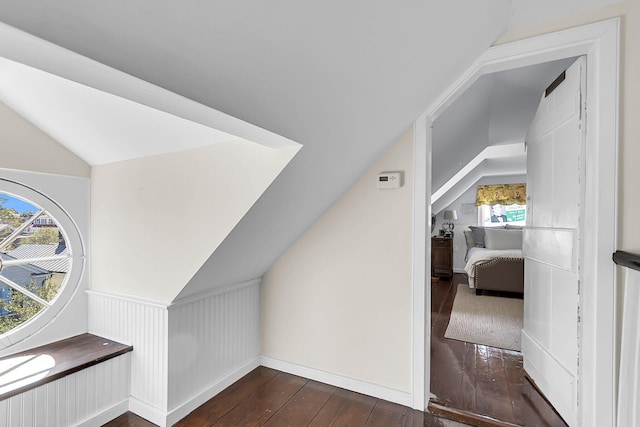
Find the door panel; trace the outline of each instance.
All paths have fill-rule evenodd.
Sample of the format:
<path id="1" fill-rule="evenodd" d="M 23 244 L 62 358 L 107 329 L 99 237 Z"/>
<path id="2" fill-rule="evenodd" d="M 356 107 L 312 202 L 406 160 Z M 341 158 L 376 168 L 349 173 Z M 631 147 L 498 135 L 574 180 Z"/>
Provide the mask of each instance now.
<path id="1" fill-rule="evenodd" d="M 557 411 L 570 426 L 576 426 L 575 409 L 577 398 L 577 389 L 575 373 L 566 368 L 553 357 L 549 351 L 525 330 L 523 330 L 522 341 L 522 352 L 529 355 L 526 364 L 526 370 L 528 375 L 534 380 L 543 393 L 549 400 Z M 545 378 L 552 382 L 552 384 L 548 383 Z M 547 390 L 542 390 L 542 387 L 547 387 Z M 573 409 L 574 414 L 570 413 Z"/>
<path id="2" fill-rule="evenodd" d="M 525 280 L 524 319 L 525 331 L 543 345 L 548 346 L 550 341 L 550 332 L 549 321 L 551 314 L 551 280 L 552 274 L 551 267 L 541 263 L 537 268 L 525 268 Z M 532 284 L 535 284 L 535 289 L 532 288 Z M 523 350 L 523 356 L 527 353 Z"/>
<path id="3" fill-rule="evenodd" d="M 555 130 L 554 135 L 555 142 L 553 151 L 554 155 L 553 175 L 554 183 L 553 200 L 551 208 L 552 212 L 552 223 L 554 227 L 578 229 L 580 194 L 577 188 L 579 162 L 577 148 L 565 142 L 580 140 L 579 118 L 575 116 Z"/>
<path id="4" fill-rule="evenodd" d="M 579 270 L 580 202 L 584 184 L 582 161 L 584 149 L 582 100 L 584 92 L 584 58 L 579 58 L 566 72 L 566 78 L 548 97 L 543 97 L 527 136 L 527 226 L 524 233 L 523 250 L 525 261 L 525 308 L 522 350 L 525 370 L 569 425 L 577 425 L 578 315 Z"/>
<path id="5" fill-rule="evenodd" d="M 568 228 L 528 227 L 524 230 L 523 237 L 523 251 L 527 259 L 554 266 L 566 270 L 575 272 L 577 268 L 576 264 L 575 253 L 576 230 Z"/>
<path id="6" fill-rule="evenodd" d="M 572 309 L 578 306 L 578 294 L 574 285 L 576 278 L 575 273 L 570 272 L 560 269 L 552 269 L 552 282 L 554 285 L 553 297 L 551 300 L 551 314 L 550 318 L 553 319 L 553 324 L 549 325 L 554 331 L 550 336 L 549 348 L 560 363 L 567 367 L 572 372 L 577 372 L 577 324 L 576 319 L 577 313 Z M 570 284 L 565 286 L 562 284 Z"/>

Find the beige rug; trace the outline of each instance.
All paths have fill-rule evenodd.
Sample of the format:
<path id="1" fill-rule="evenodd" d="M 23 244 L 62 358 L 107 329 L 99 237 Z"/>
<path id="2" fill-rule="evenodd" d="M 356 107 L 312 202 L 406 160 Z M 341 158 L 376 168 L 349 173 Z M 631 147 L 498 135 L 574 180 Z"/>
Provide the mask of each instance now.
<path id="1" fill-rule="evenodd" d="M 521 351 L 521 330 L 523 326 L 523 299 L 488 296 L 475 296 L 475 291 L 466 284 L 459 284 L 454 302 L 450 320 L 445 334 L 446 338 L 481 344 L 511 350 Z"/>

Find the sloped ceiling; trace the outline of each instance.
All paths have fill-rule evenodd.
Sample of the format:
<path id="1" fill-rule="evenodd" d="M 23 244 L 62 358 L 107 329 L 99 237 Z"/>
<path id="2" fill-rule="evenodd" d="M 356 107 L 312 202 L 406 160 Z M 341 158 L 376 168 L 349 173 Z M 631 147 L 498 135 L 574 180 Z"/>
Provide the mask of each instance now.
<path id="1" fill-rule="evenodd" d="M 228 1 L 216 2 L 122 1 L 100 2 L 26 0 L 0 2 L 0 18 L 6 23 L 193 100 L 301 143 L 304 147 L 202 269 L 215 272 L 195 279 L 185 292 L 192 293 L 210 286 L 257 278 L 304 232 L 437 96 L 447 86 L 507 28 L 508 0 L 469 0 L 461 3 L 412 1 L 404 2 L 299 2 L 288 0 L 265 2 Z"/>
<path id="2" fill-rule="evenodd" d="M 434 192 L 442 186 L 461 169 L 488 146 L 502 145 L 523 142 L 545 88 L 576 59 L 571 58 L 484 75 L 480 78 L 442 114 L 438 117 L 433 126 L 433 150 L 432 184 Z M 521 159 L 513 158 L 514 165 L 521 164 Z M 506 159 L 501 159 L 501 163 L 510 168 Z"/>
<path id="3" fill-rule="evenodd" d="M 303 233 L 406 128 L 434 101 L 436 97 L 509 27 L 511 0 L 464 0 L 453 2 L 410 1 L 304 2 L 289 0 L 254 2 L 231 0 L 219 1 L 117 0 L 99 3 L 75 0 L 0 0 L 1 21 L 197 102 L 301 143 L 303 148 L 207 262 L 182 294 L 189 294 L 208 287 L 260 277 L 279 255 Z"/>

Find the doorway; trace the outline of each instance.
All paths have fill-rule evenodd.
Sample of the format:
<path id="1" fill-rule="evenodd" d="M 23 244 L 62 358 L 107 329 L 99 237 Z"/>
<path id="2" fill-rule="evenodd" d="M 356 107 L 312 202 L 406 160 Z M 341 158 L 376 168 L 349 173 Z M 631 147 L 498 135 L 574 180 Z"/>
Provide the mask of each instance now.
<path id="1" fill-rule="evenodd" d="M 580 158 L 577 152 L 582 104 L 572 101 L 584 98 L 580 86 L 583 61 L 575 57 L 483 75 L 434 122 L 432 143 L 434 192 L 432 210 L 441 218 L 441 210 L 458 211 L 453 255 L 455 271 L 461 274 L 452 282 L 432 281 L 431 396 L 430 408 L 453 413 L 458 410 L 468 416 L 479 415 L 519 425 L 565 425 L 525 378 L 522 359 L 527 372 L 566 420 L 574 419 L 575 410 L 568 395 L 555 392 L 572 379 L 576 369 L 567 370 L 568 381 L 560 374 L 575 363 L 577 352 L 575 347 L 577 315 L 576 303 L 577 285 L 572 288 L 567 274 L 554 274 L 527 287 L 524 283 L 522 241 L 524 223 L 567 234 L 569 225 L 577 226 L 580 216 L 578 208 Z M 448 168 L 461 183 L 441 182 L 446 157 L 468 157 L 480 148 L 486 153 L 475 169 L 464 166 L 468 173 L 464 176 Z M 520 142 L 511 156 L 487 149 L 501 147 L 504 140 Z M 521 194 L 520 204 L 509 205 L 499 217 L 492 214 L 515 193 Z M 563 332 L 562 344 L 567 348 L 559 352 L 557 338 L 552 346 L 546 340 L 545 329 L 554 336 Z M 554 376 L 548 380 L 533 367 L 555 366 Z M 467 280 L 474 270 L 482 280 Z M 552 193 L 561 205 L 546 201 Z M 528 352 L 520 353 L 521 336 Z M 529 257 L 528 267 L 541 266 Z M 551 311 L 545 301 L 550 298 L 550 306 L 562 307 Z M 494 204 L 476 206 L 477 200 Z M 560 231 L 550 228 L 555 225 L 566 227 Z M 534 237 L 533 229 L 528 229 L 529 240 Z M 557 318 L 559 310 L 564 317 L 560 323 Z M 552 329 L 547 326 L 553 321 L 557 325 Z M 556 286 L 549 286 L 558 275 Z M 439 190 L 444 187 L 450 190 L 445 193 Z M 527 274 L 529 282 L 535 276 Z M 523 305 L 528 310 L 523 317 Z"/>
<path id="2" fill-rule="evenodd" d="M 430 248 L 427 244 L 427 219 L 431 217 L 431 171 L 432 124 L 443 111 L 481 76 L 490 73 L 559 59 L 585 55 L 587 59 L 587 90 L 589 94 L 589 113 L 587 117 L 586 162 L 587 187 L 582 201 L 585 211 L 584 226 L 591 232 L 583 236 L 584 279 L 581 285 L 580 301 L 581 319 L 579 341 L 579 384 L 578 419 L 584 426 L 613 425 L 615 409 L 614 348 L 614 296 L 612 291 L 615 275 L 611 255 L 615 250 L 615 223 L 611 223 L 611 206 L 615 209 L 618 114 L 617 110 L 618 88 L 618 37 L 619 19 L 614 19 L 491 48 L 459 79 L 415 122 L 414 143 L 415 165 L 413 323 L 413 391 L 414 409 L 425 409 L 429 395 L 430 363 L 429 355 L 430 321 L 427 308 L 431 306 L 429 271 Z"/>

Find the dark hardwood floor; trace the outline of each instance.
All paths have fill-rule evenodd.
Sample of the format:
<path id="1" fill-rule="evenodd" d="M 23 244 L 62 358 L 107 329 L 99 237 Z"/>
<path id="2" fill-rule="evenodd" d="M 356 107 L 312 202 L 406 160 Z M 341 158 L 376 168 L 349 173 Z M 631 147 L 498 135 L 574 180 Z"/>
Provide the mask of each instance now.
<path id="1" fill-rule="evenodd" d="M 193 426 L 241 426 L 298 427 L 305 426 L 320 427 L 331 426 L 336 427 L 385 426 L 426 427 L 463 427 L 468 425 L 378 399 L 263 367 L 259 367 L 198 408 L 174 426 L 182 427 Z M 105 425 L 111 427 L 151 427 L 153 424 L 129 412 Z"/>
<path id="2" fill-rule="evenodd" d="M 455 419 L 463 420 L 478 425 L 567 426 L 564 422 L 525 377 L 521 353 L 487 346 L 444 338 L 457 288 L 458 283 L 466 283 L 466 275 L 454 274 L 453 280 L 432 282 L 432 329 L 431 352 L 431 392 L 435 397 L 430 405 L 430 411 Z"/>
<path id="3" fill-rule="evenodd" d="M 444 338 L 458 284 L 467 279 L 463 275 L 454 275 L 453 280 L 432 282 L 431 393 L 436 396 L 428 405 L 432 414 L 416 411 L 406 407 L 267 368 L 259 367 L 198 408 L 175 426 L 296 426 L 339 426 L 352 427 L 365 426 L 460 427 L 468 425 L 483 426 L 536 426 L 567 427 L 547 402 L 525 378 L 521 353 Z M 111 427 L 151 427 L 153 424 L 132 413 L 127 413 L 105 425 Z"/>

